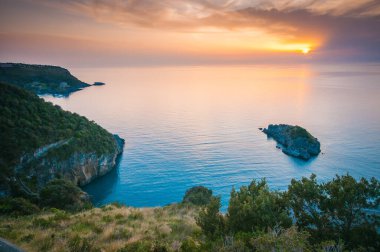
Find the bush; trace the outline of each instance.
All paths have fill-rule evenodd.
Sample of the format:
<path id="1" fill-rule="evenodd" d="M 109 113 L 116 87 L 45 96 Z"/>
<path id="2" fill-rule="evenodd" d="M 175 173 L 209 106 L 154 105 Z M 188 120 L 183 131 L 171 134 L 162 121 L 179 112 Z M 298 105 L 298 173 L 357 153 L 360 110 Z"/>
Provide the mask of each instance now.
<path id="1" fill-rule="evenodd" d="M 272 230 L 265 234 L 259 236 L 255 238 L 252 238 L 251 243 L 254 249 L 259 252 L 261 251 L 265 252 L 266 251 L 311 251 L 311 247 L 308 241 L 309 233 L 305 232 L 306 231 L 301 232 L 297 231 L 297 227 L 292 227 L 285 230 Z"/>
<path id="2" fill-rule="evenodd" d="M 0 198 L 0 215 L 11 215 L 15 216 L 28 215 L 34 214 L 39 212 L 40 210 L 37 206 L 26 199 L 22 198 Z"/>
<path id="3" fill-rule="evenodd" d="M 223 216 L 219 211 L 221 205 L 220 201 L 220 197 L 212 197 L 210 203 L 204 208 L 200 211 L 199 215 L 196 219 L 196 223 L 200 226 L 205 235 L 212 239 L 217 237 L 223 234 L 224 233 L 225 223 Z"/>
<path id="4" fill-rule="evenodd" d="M 274 191 L 270 191 L 265 180 L 262 180 L 258 182 L 254 180 L 248 187 L 242 186 L 239 191 L 232 190 L 227 215 L 227 221 L 228 227 L 231 232 L 244 232 L 265 231 L 269 228 L 273 228 L 277 226 L 285 228 L 290 227 L 292 223 L 289 213 L 289 209 L 287 201 L 283 195 L 285 194 Z"/>
<path id="5" fill-rule="evenodd" d="M 198 247 L 196 243 L 193 239 L 189 237 L 183 241 L 180 248 L 180 251 L 187 252 L 195 252 L 199 251 L 199 245 Z"/>
<path id="6" fill-rule="evenodd" d="M 83 252 L 100 251 L 100 249 L 98 249 L 94 246 L 93 241 L 92 241 L 87 238 L 81 238 L 81 237 L 77 235 L 75 236 L 69 240 L 69 244 L 68 245 L 69 251 L 76 252 Z"/>
<path id="7" fill-rule="evenodd" d="M 78 210 L 84 207 L 88 202 L 83 197 L 84 194 L 79 187 L 75 186 L 74 184 L 69 181 L 61 179 L 56 179 L 51 181 L 41 190 L 40 195 L 40 201 L 42 206 L 52 207 L 60 209 L 73 210 Z"/>
<path id="8" fill-rule="evenodd" d="M 307 230 L 312 236 L 312 242 L 316 244 L 324 241 L 333 240 L 338 243 L 342 239 L 349 250 L 361 247 L 366 248 L 367 251 L 375 250 L 380 251 L 380 236 L 377 230 L 379 230 L 379 216 L 370 209 L 378 210 L 380 201 L 380 186 L 379 181 L 373 178 L 369 181 L 363 178 L 359 182 L 349 175 L 337 176 L 333 180 L 323 184 L 317 184 L 316 177 L 313 173 L 310 178 L 303 178 L 299 181 L 293 179 L 288 190 L 288 198 L 295 217 L 297 226 L 302 229 Z"/>
<path id="9" fill-rule="evenodd" d="M 211 200 L 212 194 L 212 190 L 209 189 L 203 186 L 195 186 L 186 191 L 185 195 L 182 202 L 185 203 L 190 203 L 195 205 L 202 206 L 209 204 Z"/>
<path id="10" fill-rule="evenodd" d="M 119 249 L 118 252 L 132 252 L 130 251 L 137 252 L 142 252 L 151 251 L 152 245 L 150 242 L 146 241 L 137 241 L 135 242 L 126 244 L 123 248 Z"/>

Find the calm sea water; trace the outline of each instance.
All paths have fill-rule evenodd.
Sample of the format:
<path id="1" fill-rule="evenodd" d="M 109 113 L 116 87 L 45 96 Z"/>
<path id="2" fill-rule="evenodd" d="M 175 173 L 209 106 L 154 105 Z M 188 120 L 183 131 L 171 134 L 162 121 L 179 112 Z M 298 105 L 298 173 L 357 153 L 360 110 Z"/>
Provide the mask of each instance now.
<path id="1" fill-rule="evenodd" d="M 126 140 L 125 148 L 118 168 L 84 188 L 91 196 L 96 205 L 118 201 L 134 207 L 159 206 L 180 201 L 188 188 L 197 185 L 210 187 L 216 195 L 222 195 L 223 211 L 228 203 L 230 190 L 248 184 L 253 179 L 266 178 L 272 189 L 285 190 L 291 179 L 309 175 L 314 172 L 321 181 L 330 180 L 336 174 L 348 173 L 356 177 L 380 177 L 380 65 L 351 65 L 223 66 L 91 69 L 72 69 L 72 73 L 85 82 L 104 81 L 107 86 L 91 87 L 65 98 L 43 97 L 65 109 L 86 116 L 111 132 L 118 134 Z M 321 141 L 323 155 L 306 162 L 287 156 L 274 147 L 276 143 L 257 129 L 271 123 L 284 123 L 302 125 Z"/>

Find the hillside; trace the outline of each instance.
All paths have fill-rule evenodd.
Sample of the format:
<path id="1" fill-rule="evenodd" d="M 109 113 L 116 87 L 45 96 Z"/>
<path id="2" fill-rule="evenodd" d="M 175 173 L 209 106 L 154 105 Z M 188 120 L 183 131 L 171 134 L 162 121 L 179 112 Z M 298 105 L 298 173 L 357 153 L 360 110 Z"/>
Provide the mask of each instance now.
<path id="1" fill-rule="evenodd" d="M 318 183 L 314 174 L 309 177 L 291 181 L 287 191 L 281 192 L 270 190 L 265 180 L 254 180 L 247 186 L 243 186 L 238 190 L 232 189 L 227 212 L 220 213 L 221 197 L 211 195 L 213 191 L 199 185 L 187 190 L 181 203 L 155 208 L 132 208 L 115 203 L 97 208 L 92 208 L 87 203 L 74 210 L 71 206 L 79 202 L 80 189 L 64 180 L 51 181 L 41 192 L 37 205 L 23 198 L 0 198 L 0 236 L 29 251 L 144 251 L 182 251 L 186 252 L 197 251 L 305 251 L 379 251 L 380 243 L 378 207 L 379 207 L 380 186 L 379 181 L 373 178 L 369 181 L 365 179 L 356 180 L 349 175 L 337 176 L 332 180 L 325 183 Z"/>
<path id="2" fill-rule="evenodd" d="M 14 86 L 5 84 L 0 84 L 0 179 L 2 186 L 1 190 L 10 191 L 11 187 L 14 192 L 19 189 L 24 193 L 32 194 L 53 178 L 59 176 L 81 185 L 87 184 L 93 179 L 106 173 L 115 166 L 117 157 L 122 151 L 124 141 L 117 136 L 113 135 L 95 123 L 77 114 L 65 111 L 59 107 L 45 101 L 32 93 Z"/>
<path id="3" fill-rule="evenodd" d="M 68 96 L 72 92 L 80 90 L 90 85 L 79 80 L 75 77 L 66 69 L 61 67 L 44 65 L 33 65 L 17 63 L 0 63 L 0 82 L 7 83 L 24 88 L 38 94 L 48 94 Z"/>
<path id="4" fill-rule="evenodd" d="M 152 251 L 153 247 L 157 249 L 164 246 L 171 251 L 177 251 L 185 239 L 201 231 L 194 221 L 197 213 L 197 208 L 175 204 L 161 208 L 144 208 L 138 209 L 115 205 L 110 205 L 100 208 L 95 208 L 74 214 L 70 214 L 60 210 L 55 210 L 31 216 L 26 216 L 18 218 L 3 218 L 0 222 L 0 236 L 8 239 L 27 251 L 115 251 L 122 249 L 121 251 Z"/>

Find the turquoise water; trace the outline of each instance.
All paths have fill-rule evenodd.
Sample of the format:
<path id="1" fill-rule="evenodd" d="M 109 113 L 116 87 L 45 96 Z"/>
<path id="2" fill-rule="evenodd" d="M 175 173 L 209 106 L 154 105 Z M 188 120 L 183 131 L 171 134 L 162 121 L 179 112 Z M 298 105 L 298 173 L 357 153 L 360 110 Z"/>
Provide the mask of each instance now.
<path id="1" fill-rule="evenodd" d="M 227 205 L 231 188 L 247 184 L 253 179 L 266 178 L 272 189 L 285 190 L 291 179 L 309 175 L 314 172 L 321 181 L 329 180 L 336 174 L 348 173 L 357 178 L 363 176 L 380 178 L 380 65 L 301 65 L 170 67 L 141 68 L 85 69 L 72 69 L 72 73 L 82 80 L 89 82 L 99 81 L 106 82 L 105 86 L 91 87 L 73 94 L 67 98 L 43 97 L 66 109 L 85 116 L 127 140 L 118 168 L 84 188 L 91 196 L 96 205 L 118 201 L 134 207 L 160 206 L 180 201 L 188 188 L 197 185 L 203 185 L 212 189 L 214 194 L 222 196 L 223 211 Z M 257 129 L 271 123 L 284 123 L 302 125 L 321 141 L 323 154 L 307 162 L 295 159 L 285 155 L 275 148 L 275 143 Z"/>

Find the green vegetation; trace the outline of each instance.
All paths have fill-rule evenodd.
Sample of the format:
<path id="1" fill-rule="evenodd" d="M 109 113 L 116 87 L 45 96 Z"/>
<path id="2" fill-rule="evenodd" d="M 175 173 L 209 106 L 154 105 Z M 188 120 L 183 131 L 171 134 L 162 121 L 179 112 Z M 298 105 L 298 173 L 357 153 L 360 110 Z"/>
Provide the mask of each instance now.
<path id="1" fill-rule="evenodd" d="M 311 141 L 315 140 L 314 139 L 314 137 L 305 129 L 301 127 L 296 125 L 296 126 L 289 128 L 288 129 L 288 134 L 293 138 L 305 138 Z"/>
<path id="2" fill-rule="evenodd" d="M 0 197 L 0 215 L 4 215 L 19 216 L 37 214 L 44 208 L 53 208 L 65 210 L 72 212 L 91 208 L 92 204 L 90 203 L 88 195 L 70 181 L 61 179 L 53 179 L 44 186 L 34 198 L 29 199 L 18 197 Z"/>
<path id="3" fill-rule="evenodd" d="M 268 227 L 274 227 L 277 225 L 286 228 L 290 227 L 292 222 L 289 216 L 289 211 L 284 194 L 276 191 L 270 191 L 265 180 L 258 181 L 253 181 L 248 187 L 242 186 L 239 191 L 232 190 L 229 205 L 227 217 L 228 229 L 232 232 L 243 232 L 266 231 Z"/>
<path id="4" fill-rule="evenodd" d="M 297 226 L 309 232 L 313 240 L 317 242 L 325 240 L 343 240 L 348 248 L 365 247 L 366 249 L 370 245 L 376 248 L 380 248 L 380 237 L 376 230 L 379 228 L 379 216 L 370 211 L 371 209 L 378 210 L 380 201 L 380 186 L 379 181 L 373 178 L 369 181 L 365 179 L 357 181 L 352 177 L 348 175 L 342 176 L 337 176 L 333 180 L 323 184 L 318 184 L 314 174 L 309 178 L 304 178 L 300 181 L 292 180 L 288 193 L 289 202 L 296 218 Z"/>
<path id="5" fill-rule="evenodd" d="M 224 216 L 219 213 L 220 201 L 216 198 L 210 202 L 208 206 L 200 212 L 197 222 L 208 239 L 207 242 L 213 249 L 229 251 L 321 251 L 379 251 L 380 247 L 379 222 L 379 215 L 380 193 L 380 182 L 374 178 L 369 181 L 363 178 L 359 182 L 349 175 L 337 176 L 331 181 L 319 184 L 316 180 L 316 175 L 298 180 L 292 180 L 287 192 L 282 193 L 269 190 L 265 180 L 252 182 L 248 187 L 242 186 L 238 192 L 232 189 L 228 210 Z M 296 220 L 292 227 L 292 216 Z"/>
<path id="6" fill-rule="evenodd" d="M 3 215 L 0 219 L 0 235 L 29 251 L 185 251 L 298 251 L 379 251 L 380 244 L 378 215 L 373 211 L 379 208 L 380 189 L 379 182 L 375 179 L 368 180 L 364 179 L 357 181 L 349 175 L 339 176 L 326 183 L 317 183 L 316 176 L 309 177 L 291 181 L 287 192 L 270 191 L 265 180 L 254 181 L 248 186 L 243 186 L 238 191 L 232 190 L 228 210 L 225 214 L 220 213 L 220 197 L 211 196 L 208 205 L 201 207 L 187 203 L 175 204 L 160 208 L 131 208 L 116 204 L 74 212 L 46 208 L 40 212 L 26 216 Z M 66 185 L 61 181 L 51 182 L 51 185 Z M 196 192 L 200 189 L 191 189 L 187 192 Z"/>
<path id="7" fill-rule="evenodd" d="M 223 216 L 219 211 L 221 205 L 220 201 L 220 197 L 212 197 L 211 201 L 210 202 L 207 206 L 208 207 L 204 208 L 200 211 L 199 215 L 196 219 L 197 224 L 202 228 L 202 230 L 206 236 L 212 239 L 222 235 L 225 229 L 225 222 Z"/>
<path id="8" fill-rule="evenodd" d="M 57 208 L 59 209 L 74 210 L 83 208 L 85 204 L 88 200 L 86 200 L 86 196 L 81 189 L 69 181 L 61 179 L 56 179 L 47 183 L 45 187 L 40 191 L 40 195 L 39 200 L 41 205 L 44 206 Z"/>
<path id="9" fill-rule="evenodd" d="M 54 94 L 67 95 L 71 92 L 73 92 L 89 86 L 91 86 L 77 79 L 76 77 L 72 76 L 68 70 L 57 66 L 36 65 L 9 63 L 0 63 L 0 82 L 7 83 L 32 91 L 38 94 Z"/>
<path id="10" fill-rule="evenodd" d="M 64 160 L 76 153 L 94 153 L 99 156 L 105 154 L 116 153 L 118 148 L 113 135 L 95 123 L 82 116 L 65 111 L 59 107 L 47 102 L 35 95 L 25 90 L 10 85 L 0 84 L 0 184 L 8 186 L 14 182 L 15 168 L 23 160 L 23 169 L 24 174 L 17 174 L 24 179 L 25 184 L 34 190 L 37 185 L 41 175 L 40 171 L 39 176 L 28 171 L 28 167 L 32 166 L 36 166 L 36 161 L 40 157 L 46 159 Z M 17 193 L 17 188 L 12 188 L 13 193 Z"/>
<path id="11" fill-rule="evenodd" d="M 16 216 L 29 215 L 34 214 L 39 212 L 40 210 L 38 206 L 23 198 L 18 198 L 7 197 L 3 198 L 0 198 L 0 215 L 9 215 Z"/>
<path id="12" fill-rule="evenodd" d="M 182 202 L 184 203 L 188 203 L 200 206 L 205 205 L 206 205 L 210 202 L 212 195 L 212 190 L 209 189 L 203 186 L 195 186 L 186 191 L 185 195 Z"/>
<path id="13" fill-rule="evenodd" d="M 56 209 L 46 210 L 35 215 L 19 217 L 1 216 L 0 221 L 0 236 L 11 241 L 27 251 L 131 251 L 178 251 L 183 241 L 191 237 L 201 237 L 201 230 L 195 223 L 194 219 L 198 211 L 195 206 L 181 205 L 176 204 L 160 208 L 148 208 L 138 209 L 121 206 L 110 205 L 100 208 L 95 208 L 75 213 L 70 213 Z"/>

